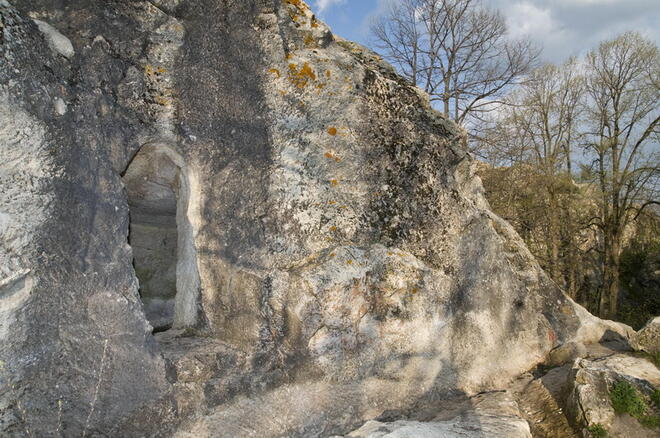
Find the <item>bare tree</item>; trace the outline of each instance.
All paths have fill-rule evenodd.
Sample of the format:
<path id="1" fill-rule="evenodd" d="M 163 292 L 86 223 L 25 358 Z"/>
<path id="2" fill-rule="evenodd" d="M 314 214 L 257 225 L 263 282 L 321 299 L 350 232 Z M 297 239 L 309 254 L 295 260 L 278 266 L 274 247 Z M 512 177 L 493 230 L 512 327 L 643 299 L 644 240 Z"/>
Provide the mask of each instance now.
<path id="1" fill-rule="evenodd" d="M 587 55 L 586 62 L 586 87 L 588 98 L 586 109 L 588 132 L 584 146 L 589 157 L 593 158 L 592 173 L 600 191 L 600 216 L 594 221 L 603 232 L 602 253 L 602 266 L 603 284 L 600 294 L 599 312 L 601 317 L 612 317 L 616 315 L 619 290 L 619 275 L 624 233 L 627 227 L 647 206 L 658 203 L 658 180 L 660 169 L 660 154 L 658 150 L 660 114 L 660 56 L 656 45 L 633 32 L 628 32 L 615 39 L 601 43 L 599 47 Z"/>
<path id="2" fill-rule="evenodd" d="M 481 142 L 486 144 L 482 149 L 506 164 L 516 166 L 512 170 L 523 183 L 533 185 L 534 192 L 523 197 L 525 191 L 520 192 L 519 184 L 513 184 L 500 189 L 518 192 L 510 194 L 517 204 L 528 211 L 517 213 L 520 218 L 525 218 L 527 228 L 533 229 L 529 242 L 536 256 L 548 270 L 553 279 L 564 286 L 571 297 L 576 295 L 577 287 L 577 224 L 571 208 L 577 189 L 572 179 L 572 155 L 578 144 L 582 94 L 584 90 L 584 81 L 575 58 L 570 60 L 560 67 L 548 64 L 532 71 L 526 82 L 511 93 L 506 99 L 507 105 L 502 106 L 494 116 L 492 126 L 484 135 Z"/>
<path id="3" fill-rule="evenodd" d="M 526 39 L 514 41 L 508 38 L 505 22 L 500 13 L 484 8 L 479 0 L 401 0 L 390 3 L 388 11 L 371 24 L 374 45 L 407 79 L 427 92 L 433 101 L 441 104 L 444 114 L 465 125 L 471 119 L 478 119 L 502 103 L 501 98 L 511 86 L 517 84 L 531 70 L 540 52 Z"/>

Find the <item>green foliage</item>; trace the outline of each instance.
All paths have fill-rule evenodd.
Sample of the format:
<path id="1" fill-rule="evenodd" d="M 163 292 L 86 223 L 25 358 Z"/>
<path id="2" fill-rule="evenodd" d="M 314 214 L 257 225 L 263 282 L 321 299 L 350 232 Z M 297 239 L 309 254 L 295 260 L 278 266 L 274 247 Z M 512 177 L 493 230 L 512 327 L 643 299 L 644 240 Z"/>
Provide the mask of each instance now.
<path id="1" fill-rule="evenodd" d="M 608 434 L 606 430 L 601 424 L 598 423 L 591 426 L 587 429 L 592 437 L 597 438 L 605 438 L 609 435 Z"/>
<path id="2" fill-rule="evenodd" d="M 652 317 L 660 313 L 660 295 L 657 291 L 660 286 L 660 278 L 655 274 L 660 266 L 660 217 L 652 212 L 642 214 L 635 223 L 636 232 L 621 255 L 620 276 L 620 282 L 622 291 L 620 305 L 616 318 L 638 330 Z"/>
<path id="3" fill-rule="evenodd" d="M 644 426 L 648 428 L 660 428 L 660 415 L 646 415 L 640 418 L 639 417 L 639 422 Z"/>
<path id="4" fill-rule="evenodd" d="M 648 407 L 645 401 L 633 386 L 629 383 L 625 381 L 619 381 L 613 385 L 609 392 L 612 405 L 616 413 L 619 414 L 627 413 L 634 417 L 639 418 L 645 416 L 648 410 Z"/>
<path id="5" fill-rule="evenodd" d="M 627 413 L 636 418 L 644 426 L 648 428 L 660 428 L 660 415 L 654 412 L 649 414 L 650 408 L 645 400 L 633 386 L 627 382 L 620 381 L 614 384 L 610 392 L 611 401 L 616 413 L 620 414 Z M 650 398 L 655 406 L 656 410 L 660 407 L 660 390 L 655 389 Z"/>
<path id="6" fill-rule="evenodd" d="M 656 389 L 655 389 L 653 393 L 651 395 L 651 400 L 654 404 L 656 408 L 660 408 L 660 390 Z"/>

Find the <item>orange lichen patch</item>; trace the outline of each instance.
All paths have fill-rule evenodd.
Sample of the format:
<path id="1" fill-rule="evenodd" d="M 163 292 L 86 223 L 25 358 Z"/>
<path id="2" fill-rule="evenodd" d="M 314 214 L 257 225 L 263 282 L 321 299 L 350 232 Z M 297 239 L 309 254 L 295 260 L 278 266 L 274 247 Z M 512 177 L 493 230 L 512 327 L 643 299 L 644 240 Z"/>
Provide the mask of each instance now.
<path id="1" fill-rule="evenodd" d="M 328 201 L 328 204 L 331 205 L 335 205 L 336 203 L 336 201 Z"/>
<path id="2" fill-rule="evenodd" d="M 417 288 L 413 288 L 411 291 L 412 294 L 416 294 L 418 293 L 418 289 Z"/>
<path id="3" fill-rule="evenodd" d="M 336 226 L 332 226 L 328 229 L 332 232 L 334 232 L 338 229 L 337 228 Z"/>
<path id="4" fill-rule="evenodd" d="M 330 135 L 334 136 L 337 135 L 338 131 L 337 128 L 333 127 L 331 127 L 327 129 L 327 133 Z"/>
<path id="5" fill-rule="evenodd" d="M 316 78 L 316 75 L 310 66 L 306 61 L 298 70 L 298 65 L 294 63 L 289 63 L 289 72 L 288 76 L 291 83 L 295 84 L 299 88 L 303 88 L 307 85 L 310 80 L 315 82 Z"/>
<path id="6" fill-rule="evenodd" d="M 349 260 L 351 259 L 347 260 L 346 262 L 348 265 L 352 265 L 353 264 L 353 260 Z"/>
<path id="7" fill-rule="evenodd" d="M 313 46 L 316 47 L 316 42 L 314 38 L 311 34 L 309 34 L 305 37 L 304 42 L 304 44 L 309 47 L 309 46 Z"/>
<path id="8" fill-rule="evenodd" d="M 285 4 L 286 3 L 292 5 L 299 9 L 299 10 L 304 11 L 304 10 L 306 7 L 305 3 L 301 0 L 283 0 Z"/>
<path id="9" fill-rule="evenodd" d="M 327 78 L 331 78 L 331 72 L 330 70 L 326 70 L 325 74 Z"/>
<path id="10" fill-rule="evenodd" d="M 314 28 L 318 28 L 319 26 L 319 25 L 316 19 L 314 18 L 313 18 L 311 23 L 311 27 Z"/>
<path id="11" fill-rule="evenodd" d="M 389 256 L 393 256 L 394 254 L 391 252 L 387 252 L 388 257 Z"/>
<path id="12" fill-rule="evenodd" d="M 289 13 L 290 16 L 294 22 L 297 22 L 300 17 L 305 15 L 307 7 L 305 3 L 301 0 L 282 0 L 287 4 L 294 6 L 296 8 L 295 12 L 290 10 Z"/>
<path id="13" fill-rule="evenodd" d="M 329 257 L 334 257 L 337 255 L 335 253 L 331 253 L 330 252 Z"/>
<path id="14" fill-rule="evenodd" d="M 337 186 L 339 184 L 338 180 L 334 179 L 332 179 L 331 181 L 330 179 L 330 184 L 333 186 Z"/>
<path id="15" fill-rule="evenodd" d="M 286 57 L 285 55 L 285 59 L 289 60 L 290 59 L 294 56 L 293 55 L 290 51 L 290 53 L 287 53 Z"/>
<path id="16" fill-rule="evenodd" d="M 326 158 L 331 159 L 337 162 L 340 162 L 341 160 L 341 158 L 337 156 L 330 152 L 326 152 L 324 155 Z"/>
<path id="17" fill-rule="evenodd" d="M 164 73 L 167 71 L 164 67 L 160 67 L 156 68 L 151 65 L 148 64 L 144 66 L 145 73 L 149 76 L 159 75 Z"/>
<path id="18" fill-rule="evenodd" d="M 281 76 L 281 74 L 279 70 L 275 68 L 272 68 L 267 71 L 272 74 L 273 74 L 278 78 L 282 77 Z"/>
<path id="19" fill-rule="evenodd" d="M 279 90 L 279 93 L 283 96 L 284 96 L 288 93 L 284 90 Z"/>
<path id="20" fill-rule="evenodd" d="M 316 85 L 317 89 L 319 89 L 319 90 L 324 88 L 327 85 L 324 83 L 320 83 Z"/>

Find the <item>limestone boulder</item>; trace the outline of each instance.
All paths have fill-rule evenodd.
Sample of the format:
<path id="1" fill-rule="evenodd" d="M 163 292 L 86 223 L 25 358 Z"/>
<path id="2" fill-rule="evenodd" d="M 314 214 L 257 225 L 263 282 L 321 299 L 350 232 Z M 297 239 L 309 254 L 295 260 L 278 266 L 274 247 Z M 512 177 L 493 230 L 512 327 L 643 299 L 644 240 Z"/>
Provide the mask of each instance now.
<path id="1" fill-rule="evenodd" d="M 478 437 L 491 436 L 495 437 L 528 438 L 532 437 L 529 426 L 526 420 L 522 418 L 515 401 L 506 393 L 476 395 L 471 399 L 469 407 L 464 407 L 462 412 L 456 417 L 446 420 L 434 420 L 426 422 L 401 420 L 392 422 L 369 421 L 359 429 L 346 435 L 346 438 L 433 438 Z"/>
<path id="2" fill-rule="evenodd" d="M 647 398 L 660 386 L 660 370 L 649 360 L 625 354 L 616 354 L 595 359 L 577 359 L 568 378 L 567 412 L 569 419 L 588 437 L 590 427 L 601 426 L 613 437 L 627 437 L 631 436 L 646 437 L 657 437 L 657 431 L 643 426 L 634 418 L 627 414 L 622 414 L 615 412 L 611 400 L 610 392 L 617 382 L 625 382 L 633 386 L 640 395 Z M 649 403 L 651 410 L 654 403 Z"/>
<path id="3" fill-rule="evenodd" d="M 312 436 L 347 433 L 388 410 L 404 409 L 447 393 L 473 394 L 502 387 L 515 376 L 538 365 L 554 347 L 571 342 L 598 342 L 609 332 L 627 340 L 628 328 L 595 318 L 564 295 L 539 266 L 511 226 L 490 211 L 462 129 L 432 108 L 426 95 L 400 77 L 372 51 L 338 38 L 301 0 L 182 1 L 0 0 L 0 399 L 0 435 L 158 436 L 204 430 L 211 436 L 254 429 L 259 436 Z M 175 330 L 164 337 L 154 333 L 171 327 Z"/>
<path id="4" fill-rule="evenodd" d="M 653 355 L 657 355 L 660 354 L 660 317 L 655 317 L 648 321 L 646 325 L 636 333 L 632 339 L 633 347 L 637 350 L 641 350 Z"/>

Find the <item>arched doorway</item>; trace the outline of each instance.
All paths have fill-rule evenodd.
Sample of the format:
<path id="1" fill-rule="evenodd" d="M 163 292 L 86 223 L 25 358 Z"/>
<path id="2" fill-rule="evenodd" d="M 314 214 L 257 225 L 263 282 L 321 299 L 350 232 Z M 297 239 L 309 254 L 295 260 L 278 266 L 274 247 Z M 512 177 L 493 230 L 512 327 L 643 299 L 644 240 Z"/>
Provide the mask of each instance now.
<path id="1" fill-rule="evenodd" d="M 130 218 L 129 241 L 133 251 L 135 273 L 139 281 L 140 292 L 146 316 L 156 332 L 173 328 L 196 326 L 198 315 L 199 280 L 193 234 L 194 230 L 190 220 L 191 210 L 191 176 L 181 155 L 168 144 L 152 143 L 143 146 L 130 163 L 122 178 L 127 191 Z"/>

